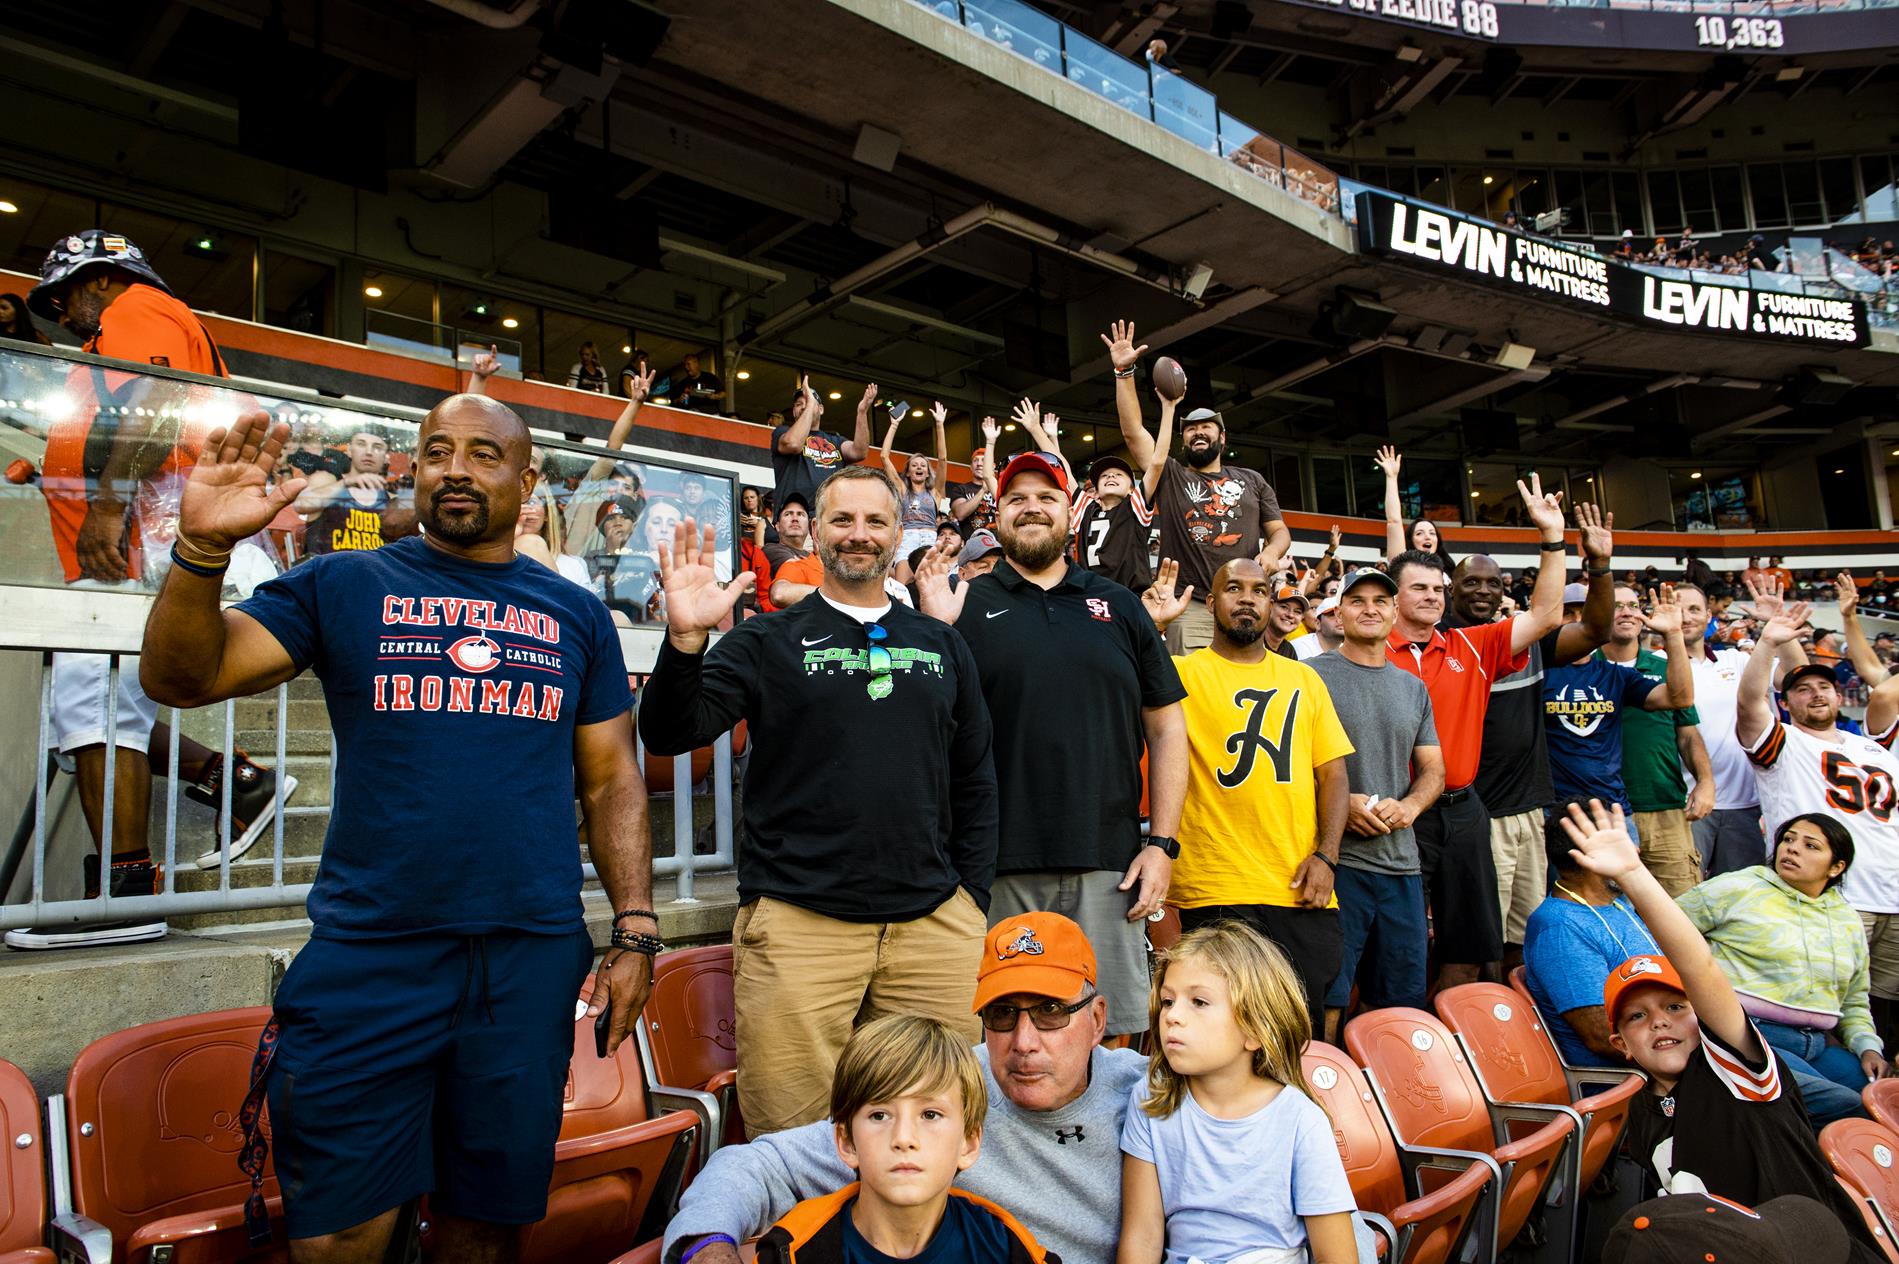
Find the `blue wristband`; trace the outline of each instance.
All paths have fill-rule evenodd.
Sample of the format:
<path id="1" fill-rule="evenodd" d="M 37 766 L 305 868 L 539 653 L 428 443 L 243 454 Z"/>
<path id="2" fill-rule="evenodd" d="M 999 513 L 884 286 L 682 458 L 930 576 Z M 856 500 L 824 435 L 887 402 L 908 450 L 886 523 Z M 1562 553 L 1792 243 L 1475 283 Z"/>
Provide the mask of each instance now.
<path id="1" fill-rule="evenodd" d="M 721 1242 L 736 1248 L 737 1242 L 732 1236 L 721 1233 L 716 1233 L 701 1237 L 690 1247 L 681 1254 L 679 1264 L 688 1264 L 697 1253 L 712 1243 Z"/>
<path id="2" fill-rule="evenodd" d="M 228 569 L 228 561 L 225 567 L 213 568 L 187 560 L 180 553 L 175 543 L 170 553 L 173 563 L 190 573 L 207 578 L 220 578 Z"/>

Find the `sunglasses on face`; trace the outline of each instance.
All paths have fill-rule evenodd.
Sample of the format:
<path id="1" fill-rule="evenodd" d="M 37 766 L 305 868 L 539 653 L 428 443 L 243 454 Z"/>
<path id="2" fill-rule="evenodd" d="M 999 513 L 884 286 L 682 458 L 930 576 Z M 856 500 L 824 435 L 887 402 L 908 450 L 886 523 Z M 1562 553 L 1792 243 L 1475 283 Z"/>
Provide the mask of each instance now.
<path id="1" fill-rule="evenodd" d="M 1072 1020 L 1073 1015 L 1089 1005 L 1097 994 L 1093 990 L 1073 1004 L 1051 999 L 1024 1006 L 1016 1006 L 1000 1002 L 983 1006 L 978 1013 L 984 1028 L 991 1032 L 1010 1033 L 1017 1029 L 1021 1015 L 1027 1014 L 1036 1030 L 1055 1031 L 1067 1027 Z"/>

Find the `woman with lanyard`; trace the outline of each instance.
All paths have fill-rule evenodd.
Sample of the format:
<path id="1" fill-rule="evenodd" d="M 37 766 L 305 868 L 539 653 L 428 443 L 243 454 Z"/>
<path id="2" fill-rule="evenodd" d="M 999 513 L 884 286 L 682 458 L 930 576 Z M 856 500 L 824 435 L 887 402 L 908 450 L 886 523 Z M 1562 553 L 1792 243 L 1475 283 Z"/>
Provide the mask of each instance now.
<path id="1" fill-rule="evenodd" d="M 1821 1077 L 1858 1095 L 1868 1081 L 1889 1074 L 1869 1004 L 1869 952 L 1859 916 L 1838 887 L 1854 859 L 1854 841 L 1843 823 L 1827 813 L 1809 813 L 1786 820 L 1776 836 L 1772 863 L 1719 875 L 1683 894 L 1677 902 L 1704 936 L 1762 1037 L 1794 1071 Z"/>

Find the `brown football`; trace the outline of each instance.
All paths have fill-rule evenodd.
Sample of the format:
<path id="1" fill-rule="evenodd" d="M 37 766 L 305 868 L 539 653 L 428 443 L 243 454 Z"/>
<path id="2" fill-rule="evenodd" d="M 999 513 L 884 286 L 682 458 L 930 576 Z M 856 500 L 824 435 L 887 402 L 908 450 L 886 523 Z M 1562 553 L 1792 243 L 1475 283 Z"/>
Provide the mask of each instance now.
<path id="1" fill-rule="evenodd" d="M 1155 361 L 1151 375 L 1154 388 L 1168 400 L 1180 401 L 1187 391 L 1187 377 L 1181 365 L 1174 358 L 1163 356 Z"/>

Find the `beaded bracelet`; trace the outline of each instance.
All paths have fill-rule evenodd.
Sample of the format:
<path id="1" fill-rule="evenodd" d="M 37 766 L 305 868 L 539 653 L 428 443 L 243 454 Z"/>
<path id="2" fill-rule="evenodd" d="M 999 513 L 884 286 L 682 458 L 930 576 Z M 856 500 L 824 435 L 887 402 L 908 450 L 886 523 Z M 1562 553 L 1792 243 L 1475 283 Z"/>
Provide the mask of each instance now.
<path id="1" fill-rule="evenodd" d="M 612 934 L 610 942 L 613 948 L 628 950 L 648 956 L 653 956 L 664 950 L 664 943 L 660 936 L 616 929 Z"/>

